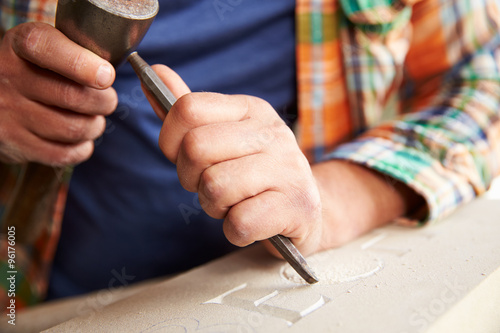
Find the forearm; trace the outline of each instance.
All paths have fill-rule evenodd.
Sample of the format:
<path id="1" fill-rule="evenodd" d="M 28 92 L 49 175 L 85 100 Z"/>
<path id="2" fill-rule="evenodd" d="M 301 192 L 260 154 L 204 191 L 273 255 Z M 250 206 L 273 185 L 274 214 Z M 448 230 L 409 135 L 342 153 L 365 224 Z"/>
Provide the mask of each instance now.
<path id="1" fill-rule="evenodd" d="M 423 198 L 406 185 L 390 177 L 351 162 L 340 160 L 332 160 L 311 166 L 320 191 L 323 209 L 323 228 L 321 249 L 339 246 L 373 229 L 386 224 L 400 217 L 411 214 L 418 208 L 426 206 Z"/>

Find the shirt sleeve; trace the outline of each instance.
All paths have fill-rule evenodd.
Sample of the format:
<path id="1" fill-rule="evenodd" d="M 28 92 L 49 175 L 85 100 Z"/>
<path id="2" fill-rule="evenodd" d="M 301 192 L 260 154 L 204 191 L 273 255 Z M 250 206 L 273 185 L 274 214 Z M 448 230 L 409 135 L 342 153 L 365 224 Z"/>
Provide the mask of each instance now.
<path id="1" fill-rule="evenodd" d="M 0 283 L 0 304 L 8 314 L 43 301 L 46 295 L 51 267 L 59 239 L 60 231 L 64 209 L 72 168 L 56 169 L 34 163 L 27 166 L 0 164 L 0 225 L 2 232 L 0 232 L 0 267 L 7 277 Z M 55 171 L 57 176 L 54 180 L 47 182 L 53 176 Z M 45 200 L 39 200 L 40 196 Z"/>
<path id="2" fill-rule="evenodd" d="M 327 155 L 326 159 L 344 159 L 367 166 L 408 185 L 424 197 L 427 203 L 428 215 L 420 220 L 403 220 L 415 224 L 438 220 L 487 190 L 494 176 L 498 174 L 500 166 L 500 29 L 498 2 L 483 0 L 478 1 L 456 0 L 444 3 L 437 1 L 423 1 L 412 8 L 412 15 L 405 34 L 409 45 L 402 67 L 402 79 L 397 90 L 398 98 L 397 107 L 401 115 L 368 128 L 353 141 L 343 144 Z M 363 58 L 357 65 L 363 67 Z"/>

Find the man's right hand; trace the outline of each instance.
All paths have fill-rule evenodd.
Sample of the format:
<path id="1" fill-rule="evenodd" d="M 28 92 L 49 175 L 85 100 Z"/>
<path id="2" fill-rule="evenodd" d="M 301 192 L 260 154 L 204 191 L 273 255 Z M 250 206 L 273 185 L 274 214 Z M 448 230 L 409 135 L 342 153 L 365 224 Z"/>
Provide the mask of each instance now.
<path id="1" fill-rule="evenodd" d="M 113 112 L 117 104 L 117 94 L 111 86 L 115 77 L 115 71 L 110 63 L 71 41 L 55 28 L 43 23 L 25 23 L 11 29 L 5 33 L 0 46 L 0 160 L 9 163 L 18 163 L 33 161 L 55 166 L 62 166 L 80 163 L 90 157 L 94 148 L 93 140 L 100 136 L 105 128 L 105 116 Z"/>

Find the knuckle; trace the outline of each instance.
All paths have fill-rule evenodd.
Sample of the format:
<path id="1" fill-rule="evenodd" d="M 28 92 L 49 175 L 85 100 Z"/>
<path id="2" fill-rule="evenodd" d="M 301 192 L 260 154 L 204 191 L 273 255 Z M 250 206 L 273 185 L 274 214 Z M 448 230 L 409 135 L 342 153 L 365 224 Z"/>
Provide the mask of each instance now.
<path id="1" fill-rule="evenodd" d="M 277 121 L 273 124 L 268 126 L 267 125 L 262 128 L 257 138 L 255 139 L 257 147 L 262 151 L 263 150 L 269 149 L 278 145 L 281 147 L 289 147 L 290 142 L 295 142 L 295 137 L 293 133 L 290 129 L 283 121 Z"/>
<path id="2" fill-rule="evenodd" d="M 273 124 L 272 129 L 275 134 L 275 135 L 280 141 L 284 143 L 287 142 L 296 142 L 296 139 L 294 134 L 292 130 L 281 120 L 278 120 Z"/>
<path id="3" fill-rule="evenodd" d="M 87 65 L 87 58 L 83 52 L 78 52 L 72 57 L 68 57 L 68 67 L 73 73 L 77 75 L 84 70 Z"/>
<path id="4" fill-rule="evenodd" d="M 170 140 L 168 140 L 168 131 L 164 125 L 160 131 L 160 133 L 158 139 L 158 145 L 163 154 L 166 156 L 168 160 L 175 164 L 177 161 L 177 155 L 172 151 Z"/>
<path id="5" fill-rule="evenodd" d="M 88 98 L 85 95 L 80 87 L 70 83 L 64 81 L 60 81 L 56 86 L 55 91 L 55 95 L 58 100 L 61 101 L 62 106 L 71 110 L 78 109 L 87 102 Z"/>
<path id="6" fill-rule="evenodd" d="M 186 190 L 194 193 L 199 192 L 199 174 L 196 173 L 197 170 L 192 169 L 190 166 L 185 164 L 183 159 L 179 159 L 177 162 L 177 171 L 178 179 L 182 187 Z"/>
<path id="7" fill-rule="evenodd" d="M 82 162 L 88 159 L 92 155 L 94 147 L 92 141 L 88 141 L 75 147 L 71 147 L 65 148 L 61 151 L 55 154 L 52 160 L 54 161 L 53 164 L 55 166 L 63 166 L 74 165 Z"/>
<path id="8" fill-rule="evenodd" d="M 190 192 L 197 192 L 198 188 L 198 184 L 196 181 L 196 175 L 193 175 L 191 167 L 187 164 L 186 164 L 184 159 L 180 158 L 176 163 L 178 179 L 182 187 L 186 190 Z"/>
<path id="9" fill-rule="evenodd" d="M 205 144 L 205 140 L 199 135 L 199 131 L 195 129 L 187 132 L 182 141 L 180 149 L 184 152 L 186 158 L 190 163 L 195 164 L 199 164 L 204 162 L 207 158 L 207 148 Z"/>
<path id="10" fill-rule="evenodd" d="M 106 129 L 106 118 L 103 116 L 96 116 L 95 119 L 95 123 L 93 127 L 92 125 L 92 130 L 91 135 L 87 138 L 90 139 L 95 139 L 99 137 L 103 134 Z"/>
<path id="11" fill-rule="evenodd" d="M 306 216 L 308 216 L 310 221 L 316 221 L 320 219 L 322 215 L 322 204 L 319 192 L 316 185 L 313 180 L 309 180 L 301 187 L 292 192 L 293 194 L 292 202 L 295 207 L 300 207 Z"/>
<path id="12" fill-rule="evenodd" d="M 67 139 L 72 142 L 77 142 L 87 138 L 87 131 L 88 133 L 87 125 L 85 121 L 77 120 L 73 120 L 66 126 L 65 131 L 65 133 L 64 133 Z"/>
<path id="13" fill-rule="evenodd" d="M 214 168 L 208 168 L 202 173 L 201 177 L 202 191 L 204 196 L 208 199 L 212 201 L 216 201 L 221 198 L 225 191 L 225 176 L 213 171 Z"/>
<path id="14" fill-rule="evenodd" d="M 254 109 L 258 110 L 260 114 L 262 114 L 265 119 L 270 122 L 271 121 L 276 119 L 280 121 L 281 121 L 281 119 L 278 114 L 274 108 L 270 103 L 263 99 L 259 97 L 245 95 L 246 99 L 246 102 L 248 106 L 248 109 Z"/>
<path id="15" fill-rule="evenodd" d="M 200 115 L 197 101 L 193 94 L 186 94 L 178 99 L 173 108 L 174 109 L 174 113 L 181 123 L 187 125 L 191 127 L 195 127 L 199 124 L 200 120 Z"/>
<path id="16" fill-rule="evenodd" d="M 115 111 L 117 109 L 118 105 L 118 96 L 116 90 L 111 87 L 103 91 L 97 91 L 104 95 L 104 103 L 102 103 L 103 107 L 103 115 L 109 115 Z M 125 116 L 129 116 L 126 114 L 125 112 Z"/>
<path id="17" fill-rule="evenodd" d="M 252 230 L 252 225 L 250 219 L 245 218 L 245 214 L 238 210 L 233 208 L 228 213 L 224 225 L 224 231 L 227 239 L 233 244 L 237 246 L 244 246 L 249 244 L 253 242 L 251 238 Z"/>
<path id="18" fill-rule="evenodd" d="M 199 198 L 200 205 L 207 215 L 208 215 L 213 218 L 218 219 L 222 219 L 226 216 L 227 212 L 227 208 L 222 207 L 218 205 L 211 200 L 207 198 L 202 194 L 201 195 L 200 193 Z"/>
<path id="19" fill-rule="evenodd" d="M 92 88 L 86 87 L 73 82 L 69 83 L 61 82 L 56 90 L 58 91 L 58 95 L 64 107 L 73 110 L 85 113 L 99 115 L 108 115 L 114 112 L 118 105 L 118 99 L 116 91 L 112 89 L 108 91 L 96 90 Z"/>
<path id="20" fill-rule="evenodd" d="M 309 162 L 305 156 L 301 151 L 297 150 L 298 151 L 290 152 L 286 152 L 288 153 L 287 164 L 290 168 L 308 171 L 310 170 L 310 166 Z"/>
<path id="21" fill-rule="evenodd" d="M 196 190 L 194 190 L 193 185 L 191 180 L 185 177 L 178 171 L 178 177 L 180 185 L 187 191 L 190 192 L 196 192 Z"/>
<path id="22" fill-rule="evenodd" d="M 48 30 L 46 26 L 42 24 L 25 24 L 16 29 L 13 42 L 19 52 L 24 55 L 35 55 L 46 52 L 50 47 L 50 38 L 48 38 Z"/>
<path id="23" fill-rule="evenodd" d="M 256 145 L 259 149 L 259 151 L 262 151 L 269 147 L 276 139 L 276 134 L 272 128 L 267 126 L 261 130 L 257 136 L 256 141 Z"/>

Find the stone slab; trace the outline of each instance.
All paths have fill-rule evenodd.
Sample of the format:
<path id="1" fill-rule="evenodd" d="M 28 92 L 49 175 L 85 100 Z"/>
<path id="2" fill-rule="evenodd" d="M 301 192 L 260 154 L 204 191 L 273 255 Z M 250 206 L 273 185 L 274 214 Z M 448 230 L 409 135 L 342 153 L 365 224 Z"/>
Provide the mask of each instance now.
<path id="1" fill-rule="evenodd" d="M 45 332 L 305 332 L 394 332 L 398 333 L 475 332 L 500 333 L 500 200 L 494 195 L 487 195 L 459 210 L 451 217 L 436 224 L 417 229 L 389 226 L 377 230 L 341 248 L 327 251 L 309 257 L 308 262 L 320 278 L 320 283 L 310 286 L 303 283 L 288 264 L 269 256 L 260 245 L 252 246 L 168 280 L 153 285 L 131 296 L 93 312 L 53 327 Z"/>

